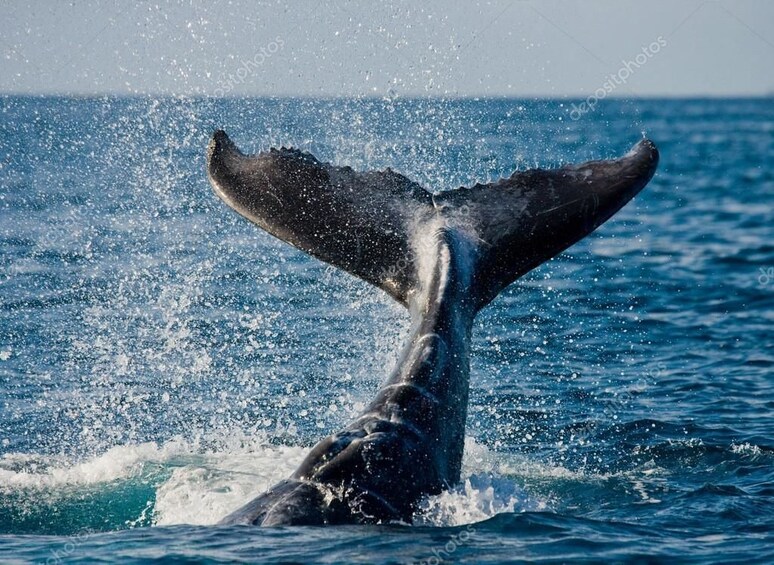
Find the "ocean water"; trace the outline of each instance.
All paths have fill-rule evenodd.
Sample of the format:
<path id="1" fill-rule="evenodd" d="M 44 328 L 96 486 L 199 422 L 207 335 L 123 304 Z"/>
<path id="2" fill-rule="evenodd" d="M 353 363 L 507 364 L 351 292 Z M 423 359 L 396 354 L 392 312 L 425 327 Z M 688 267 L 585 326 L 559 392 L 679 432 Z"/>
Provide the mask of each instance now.
<path id="1" fill-rule="evenodd" d="M 400 563 L 557 561 L 626 562 L 774 562 L 774 107 L 772 100 L 609 100 L 573 121 L 570 103 L 550 100 L 262 99 L 1 97 L 0 116 L 0 562 L 137 562 Z M 662 150 L 659 171 L 647 188 L 599 231 L 513 284 L 479 316 L 474 330 L 470 404 L 462 484 L 452 491 L 425 500 L 414 525 L 274 528 L 213 527 L 220 518 L 292 471 L 312 444 L 353 417 L 377 391 L 408 331 L 408 315 L 384 294 L 273 239 L 227 209 L 211 191 L 204 172 L 207 138 L 220 126 L 247 152 L 287 144 L 311 151 L 321 159 L 360 169 L 392 167 L 434 191 L 494 180 L 519 169 L 621 155 L 646 132 Z"/>

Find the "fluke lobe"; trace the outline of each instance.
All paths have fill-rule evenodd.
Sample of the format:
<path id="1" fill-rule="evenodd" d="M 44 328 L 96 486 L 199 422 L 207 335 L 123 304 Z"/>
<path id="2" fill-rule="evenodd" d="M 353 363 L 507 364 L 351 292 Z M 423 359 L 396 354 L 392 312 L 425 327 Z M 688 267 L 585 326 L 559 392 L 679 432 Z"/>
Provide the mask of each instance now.
<path id="1" fill-rule="evenodd" d="M 411 521 L 421 499 L 447 489 L 459 481 L 468 401 L 470 338 L 474 316 L 509 284 L 593 231 L 622 207 L 648 183 L 657 168 L 658 152 L 654 144 L 644 138 L 620 159 L 590 162 L 551 170 L 525 170 L 493 183 L 432 194 L 407 178 L 391 170 L 364 173 L 320 162 L 308 153 L 284 148 L 254 155 L 243 155 L 223 131 L 216 131 L 208 147 L 208 175 L 217 195 L 231 208 L 277 238 L 381 288 L 411 311 L 412 333 L 395 368 L 368 408 L 344 429 L 318 442 L 294 474 L 225 518 L 221 524 L 310 525 Z"/>

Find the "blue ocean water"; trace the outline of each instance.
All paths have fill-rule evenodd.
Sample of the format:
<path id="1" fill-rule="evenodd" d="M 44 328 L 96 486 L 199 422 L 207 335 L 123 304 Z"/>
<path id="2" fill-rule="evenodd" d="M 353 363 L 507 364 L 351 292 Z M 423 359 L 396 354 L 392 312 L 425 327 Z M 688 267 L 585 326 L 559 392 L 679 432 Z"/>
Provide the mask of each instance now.
<path id="1" fill-rule="evenodd" d="M 575 121 L 568 102 L 547 100 L 263 99 L 1 97 L 0 110 L 0 562 L 130 562 L 402 563 L 550 561 L 661 562 L 774 562 L 774 105 L 771 100 L 607 100 Z M 222 127 L 247 151 L 292 144 L 331 162 L 360 169 L 392 167 L 434 191 L 493 180 L 514 170 L 621 155 L 645 133 L 659 145 L 662 157 L 658 174 L 644 191 L 596 233 L 515 283 L 479 316 L 474 332 L 471 393 L 463 480 L 456 490 L 425 500 L 415 525 L 269 529 L 213 526 L 220 518 L 292 471 L 315 441 L 341 426 L 368 402 L 393 363 L 408 328 L 408 316 L 384 294 L 279 242 L 229 211 L 213 194 L 204 173 L 205 148 L 212 130 Z"/>

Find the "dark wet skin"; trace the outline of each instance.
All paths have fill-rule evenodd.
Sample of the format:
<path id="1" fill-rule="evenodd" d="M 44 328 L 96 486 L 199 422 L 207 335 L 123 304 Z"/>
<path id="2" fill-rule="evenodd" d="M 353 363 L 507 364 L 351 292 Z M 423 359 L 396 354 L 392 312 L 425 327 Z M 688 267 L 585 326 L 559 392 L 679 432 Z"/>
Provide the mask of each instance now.
<path id="1" fill-rule="evenodd" d="M 343 430 L 318 442 L 294 474 L 225 518 L 222 524 L 309 525 L 356 523 L 410 522 L 423 498 L 443 491 L 459 481 L 464 442 L 468 399 L 471 327 L 476 314 L 514 280 L 564 250 L 607 220 L 647 184 L 657 168 L 658 152 L 652 143 L 643 139 L 625 157 L 550 170 L 522 171 L 495 183 L 431 194 L 395 171 L 357 173 L 350 169 L 321 163 L 309 154 L 283 148 L 254 156 L 243 155 L 223 132 L 216 132 L 208 150 L 208 173 L 217 194 L 233 209 L 275 236 L 382 289 L 412 312 L 412 332 L 394 371 L 366 410 Z"/>

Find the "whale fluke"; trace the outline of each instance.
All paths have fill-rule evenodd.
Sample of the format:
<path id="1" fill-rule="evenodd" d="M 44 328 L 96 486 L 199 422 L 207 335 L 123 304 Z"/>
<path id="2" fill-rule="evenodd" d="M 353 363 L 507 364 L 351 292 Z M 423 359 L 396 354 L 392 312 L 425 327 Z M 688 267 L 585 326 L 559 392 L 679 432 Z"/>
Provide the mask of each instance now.
<path id="1" fill-rule="evenodd" d="M 405 306 L 419 283 L 417 257 L 421 254 L 422 242 L 417 240 L 418 227 L 436 218 L 470 238 L 475 249 L 475 308 L 483 307 L 514 280 L 587 235 L 616 212 L 647 184 L 655 171 L 659 154 L 653 143 L 643 139 L 626 155 L 618 160 L 596 161 L 550 170 L 533 169 L 514 173 L 511 177 L 489 184 L 431 194 L 406 177 L 391 170 L 358 173 L 348 167 L 335 167 L 297 149 L 275 149 L 253 156 L 244 155 L 221 129 L 214 134 L 208 149 L 208 174 L 217 193 L 230 207 L 274 236 L 322 260 L 355 275 L 380 288 Z"/>
<path id="2" fill-rule="evenodd" d="M 435 196 L 436 206 L 450 206 L 452 216 L 460 217 L 459 210 L 465 210 L 468 217 L 462 216 L 462 223 L 471 225 L 479 242 L 480 260 L 474 274 L 479 309 L 487 304 L 512 282 L 586 236 L 606 221 L 647 185 L 655 172 L 659 158 L 658 150 L 650 140 L 643 139 L 621 158 L 614 160 L 601 160 L 549 170 L 535 169 L 512 173 L 512 177 L 489 184 L 443 192 Z"/>
<path id="3" fill-rule="evenodd" d="M 407 295 L 417 285 L 411 270 L 402 267 L 406 257 L 410 256 L 410 227 L 414 217 L 432 208 L 432 196 L 417 184 L 390 170 L 378 172 L 358 173 L 348 167 L 337 167 L 321 163 L 312 155 L 293 149 L 273 149 L 255 156 L 244 156 L 223 131 L 216 131 L 208 147 L 208 174 L 218 195 L 236 211 L 276 237 L 291 244 L 315 257 L 353 274 L 385 291 L 403 304 L 407 304 Z"/>
<path id="4" fill-rule="evenodd" d="M 318 161 L 310 154 L 285 148 L 251 156 L 243 155 L 221 130 L 211 140 L 208 151 L 208 175 L 218 195 L 233 209 L 278 238 L 380 287 L 411 310 L 411 335 L 394 370 L 365 411 L 343 429 L 318 442 L 294 474 L 226 517 L 220 524 L 311 525 L 352 523 L 411 522 L 421 498 L 443 491 L 459 481 L 464 443 L 469 383 L 470 338 L 476 313 L 511 282 L 597 228 L 643 188 L 655 171 L 659 154 L 652 143 L 644 139 L 622 158 L 548 170 L 523 171 L 494 183 L 432 194 L 400 174 L 390 171 L 360 173 Z"/>

